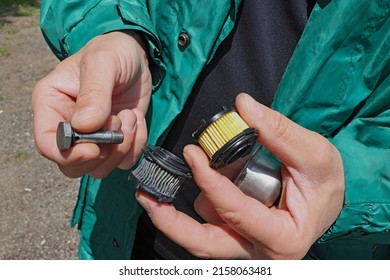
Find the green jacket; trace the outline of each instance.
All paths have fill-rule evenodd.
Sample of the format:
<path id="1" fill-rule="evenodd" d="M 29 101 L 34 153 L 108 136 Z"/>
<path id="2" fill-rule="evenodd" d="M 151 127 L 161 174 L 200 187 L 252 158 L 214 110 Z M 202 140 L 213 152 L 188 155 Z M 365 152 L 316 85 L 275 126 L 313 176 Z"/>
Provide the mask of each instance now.
<path id="1" fill-rule="evenodd" d="M 344 206 L 337 220 L 310 250 L 307 258 L 336 259 L 357 259 L 390 258 L 390 59 L 390 0 L 318 0 L 283 78 L 272 105 L 277 110 L 301 125 L 325 136 L 340 150 L 345 166 L 346 186 Z M 199 73 L 212 58 L 221 41 L 228 35 L 234 25 L 240 1 L 224 0 L 170 1 L 122 0 L 58 1 L 42 0 L 41 25 L 43 33 L 54 53 L 61 59 L 76 52 L 89 40 L 97 35 L 114 30 L 133 29 L 143 34 L 149 50 L 153 80 L 153 97 L 148 114 L 149 124 L 149 144 L 160 144 L 176 116 L 182 109 Z M 80 190 L 71 225 L 78 224 L 81 234 L 79 256 L 84 259 L 126 259 L 130 257 L 138 215 L 141 210 L 134 197 L 134 187 L 127 179 L 129 171 L 114 170 L 106 179 L 99 180 L 86 176 L 82 177 Z M 186 31 L 190 37 L 190 44 L 184 48 L 178 46 L 178 35 Z"/>

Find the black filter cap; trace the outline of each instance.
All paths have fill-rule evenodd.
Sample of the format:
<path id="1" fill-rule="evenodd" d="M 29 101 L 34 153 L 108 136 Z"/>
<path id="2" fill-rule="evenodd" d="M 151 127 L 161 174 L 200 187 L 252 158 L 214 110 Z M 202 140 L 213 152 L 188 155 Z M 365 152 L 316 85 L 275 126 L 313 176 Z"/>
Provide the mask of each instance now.
<path id="1" fill-rule="evenodd" d="M 232 163 L 238 159 L 243 157 L 247 155 L 255 144 L 257 140 L 257 134 L 255 128 L 248 128 L 244 130 L 244 131 L 237 135 L 228 142 L 220 149 L 213 155 L 210 161 L 210 166 L 217 169 L 225 167 L 227 165 Z"/>
<path id="2" fill-rule="evenodd" d="M 147 159 L 148 160 L 155 163 L 163 169 L 172 173 L 180 177 L 187 178 L 191 178 L 192 174 L 190 169 L 186 163 L 183 160 L 167 150 L 161 147 L 157 146 L 147 145 L 144 149 L 144 154 Z"/>
<path id="3" fill-rule="evenodd" d="M 210 161 L 210 166 L 217 169 L 225 167 L 227 165 L 232 163 L 238 159 L 243 157 L 247 155 L 255 144 L 257 140 L 257 134 L 256 129 L 252 128 L 247 128 L 240 133 L 234 137 L 224 145 L 216 152 L 213 155 Z M 207 121 L 203 119 L 201 121 L 201 125 L 194 131 L 192 135 L 197 141 L 206 128 L 211 124 L 220 118 L 227 113 L 234 111 L 236 111 L 236 109 L 232 107 L 222 106 L 220 112 L 215 115 Z"/>

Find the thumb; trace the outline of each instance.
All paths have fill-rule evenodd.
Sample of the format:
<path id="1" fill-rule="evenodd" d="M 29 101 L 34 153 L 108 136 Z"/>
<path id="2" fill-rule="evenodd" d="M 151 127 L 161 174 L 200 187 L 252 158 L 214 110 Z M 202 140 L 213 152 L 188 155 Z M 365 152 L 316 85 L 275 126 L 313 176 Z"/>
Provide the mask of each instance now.
<path id="1" fill-rule="evenodd" d="M 112 97 L 112 92 L 115 84 L 114 65 L 110 63 L 110 59 L 103 54 L 85 53 L 80 62 L 80 87 L 76 102 L 76 110 L 71 121 L 72 126 L 78 131 L 83 132 L 91 132 L 100 129 L 105 123 L 111 113 Z"/>

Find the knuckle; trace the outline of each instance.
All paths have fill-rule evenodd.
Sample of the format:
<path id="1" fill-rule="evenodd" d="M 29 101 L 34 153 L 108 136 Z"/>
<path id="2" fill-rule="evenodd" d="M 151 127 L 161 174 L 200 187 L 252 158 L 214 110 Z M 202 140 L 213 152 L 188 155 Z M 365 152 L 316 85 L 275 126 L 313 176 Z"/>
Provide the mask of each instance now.
<path id="1" fill-rule="evenodd" d="M 46 84 L 46 79 L 48 78 L 43 78 L 41 79 L 35 84 L 32 94 L 35 95 L 41 92 L 42 88 L 44 88 Z"/>
<path id="2" fill-rule="evenodd" d="M 42 150 L 38 145 L 37 143 L 35 144 L 36 150 L 38 154 L 39 155 L 43 157 L 47 158 L 47 157 Z"/>
<path id="3" fill-rule="evenodd" d="M 39 136 L 34 133 L 34 142 L 37 153 L 41 156 L 46 157 L 42 149 L 43 145 L 43 143 L 41 143 L 41 137 L 38 137 Z"/>
<path id="4" fill-rule="evenodd" d="M 337 148 L 326 138 L 320 135 L 315 142 L 315 146 L 311 149 L 310 158 L 310 169 L 314 176 L 313 180 L 323 183 L 328 182 L 332 182 L 332 191 L 343 191 L 343 184 L 339 184 L 339 182 L 344 182 L 344 169 L 342 159 L 340 154 Z"/>
<path id="5" fill-rule="evenodd" d="M 224 215 L 223 217 L 226 222 L 230 225 L 231 225 L 232 228 L 237 229 L 241 228 L 242 221 L 239 214 L 235 211 L 227 211 Z"/>
<path id="6" fill-rule="evenodd" d="M 94 178 L 99 179 L 101 179 L 106 177 L 110 174 L 111 170 L 103 170 L 99 169 L 101 170 L 96 171 L 98 170 L 94 171 L 88 172 L 88 176 L 89 175 Z"/>
<path id="7" fill-rule="evenodd" d="M 208 237 L 206 234 L 204 242 L 198 243 L 188 248 L 188 251 L 195 256 L 202 259 L 213 259 L 218 258 L 218 257 L 215 250 L 213 249 L 214 245 L 209 245 L 214 243 L 213 241 L 213 237 L 211 233 L 209 233 Z"/>
<path id="8" fill-rule="evenodd" d="M 32 93 L 32 109 L 34 112 L 35 106 L 40 104 L 42 94 L 43 95 L 46 91 L 47 93 L 47 88 L 49 84 L 49 76 L 46 76 L 37 82 L 34 87 Z"/>
<path id="9" fill-rule="evenodd" d="M 312 157 L 313 161 L 323 165 L 325 164 L 329 165 L 333 165 L 338 157 L 339 153 L 337 149 L 324 137 L 323 136 L 319 136 L 316 140 L 315 150 L 314 148 L 312 152 Z"/>
<path id="10" fill-rule="evenodd" d="M 273 131 L 275 139 L 276 138 L 282 138 L 287 140 L 291 139 L 292 135 L 291 134 L 291 123 L 287 120 L 285 116 L 278 112 L 274 112 L 276 113 L 272 119 L 271 126 L 271 130 Z"/>
<path id="11" fill-rule="evenodd" d="M 146 132 L 146 128 L 145 130 L 139 129 L 139 128 L 137 125 L 136 132 L 136 136 L 132 143 L 132 145 L 133 145 L 137 146 L 134 148 L 138 149 L 137 152 L 141 153 L 143 148 L 147 143 L 148 137 Z"/>
<path id="12" fill-rule="evenodd" d="M 104 48 L 100 48 L 91 50 L 87 49 L 83 54 L 80 62 L 82 66 L 86 66 L 87 67 L 92 66 L 97 64 L 95 63 L 106 63 L 111 60 L 109 59 L 113 59 L 113 57 L 112 52 Z"/>
<path id="13" fill-rule="evenodd" d="M 244 228 L 243 226 L 247 224 L 247 219 L 245 214 L 242 213 L 249 213 L 251 209 L 247 209 L 247 207 L 246 200 L 242 200 L 236 207 L 225 211 L 220 215 L 222 215 L 222 219 L 227 223 L 234 229 L 240 231 Z"/>
<path id="14" fill-rule="evenodd" d="M 66 177 L 71 178 L 77 178 L 81 177 L 84 173 L 79 170 L 81 169 L 77 168 L 70 168 L 70 167 L 59 164 L 58 165 L 59 169 Z"/>

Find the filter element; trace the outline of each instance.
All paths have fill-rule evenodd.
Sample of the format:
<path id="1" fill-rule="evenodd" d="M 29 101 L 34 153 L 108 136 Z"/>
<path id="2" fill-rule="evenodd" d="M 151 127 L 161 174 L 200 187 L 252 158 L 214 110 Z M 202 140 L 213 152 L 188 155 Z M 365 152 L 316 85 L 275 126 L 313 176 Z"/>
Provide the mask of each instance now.
<path id="1" fill-rule="evenodd" d="M 163 148 L 149 145 L 144 148 L 144 157 L 138 167 L 132 171 L 129 177 L 136 185 L 136 189 L 139 189 L 154 196 L 159 202 L 172 202 L 175 198 L 180 187 L 184 181 L 192 176 L 190 170 L 183 160 Z"/>
<path id="2" fill-rule="evenodd" d="M 222 110 L 208 121 L 202 120 L 200 126 L 192 135 L 210 158 L 210 165 L 215 168 L 221 168 L 248 154 L 255 143 L 256 143 L 257 135 L 255 128 L 250 128 L 234 109 L 230 109 L 224 106 L 223 105 Z"/>

